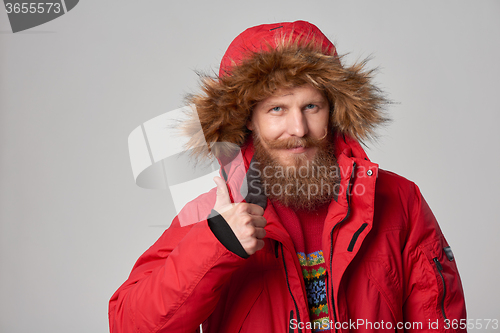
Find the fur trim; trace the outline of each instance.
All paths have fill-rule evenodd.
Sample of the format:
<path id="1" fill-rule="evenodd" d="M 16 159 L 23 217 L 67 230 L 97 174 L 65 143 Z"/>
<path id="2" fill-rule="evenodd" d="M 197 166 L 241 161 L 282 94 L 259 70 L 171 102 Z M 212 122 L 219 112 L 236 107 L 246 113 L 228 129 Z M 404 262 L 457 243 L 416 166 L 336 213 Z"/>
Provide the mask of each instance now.
<path id="1" fill-rule="evenodd" d="M 320 44 L 311 41 L 305 45 L 284 39 L 275 48 L 267 47 L 270 51 L 252 52 L 239 64 L 232 67 L 229 74 L 217 77 L 201 76 L 202 94 L 187 96 L 187 102 L 195 106 L 197 114 L 191 117 L 191 122 L 185 123 L 183 127 L 184 133 L 190 137 L 188 145 L 194 155 L 203 159 L 210 153 L 206 145 L 201 145 L 203 137 L 211 147 L 211 153 L 218 157 L 230 146 L 219 145 L 213 146 L 209 143 L 226 142 L 240 146 L 244 144 L 250 132 L 245 126 L 250 118 L 253 107 L 260 101 L 270 96 L 279 88 L 290 88 L 309 84 L 323 92 L 331 105 L 331 126 L 334 131 L 350 136 L 361 141 L 374 137 L 375 127 L 387 121 L 382 108 L 387 102 L 380 90 L 371 83 L 373 70 L 365 70 L 366 60 L 344 68 L 334 49 L 326 55 Z M 200 125 L 203 132 L 199 132 Z"/>

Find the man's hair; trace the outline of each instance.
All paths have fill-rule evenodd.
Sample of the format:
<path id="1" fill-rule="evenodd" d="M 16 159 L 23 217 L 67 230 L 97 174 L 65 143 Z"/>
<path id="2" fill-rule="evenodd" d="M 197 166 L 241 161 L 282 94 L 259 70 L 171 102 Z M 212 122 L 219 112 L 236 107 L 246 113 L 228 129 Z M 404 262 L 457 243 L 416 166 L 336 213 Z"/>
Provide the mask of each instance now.
<path id="1" fill-rule="evenodd" d="M 322 92 L 330 103 L 330 125 L 332 130 L 362 141 L 373 137 L 375 127 L 387 121 L 382 110 L 386 101 L 380 90 L 371 83 L 373 70 L 365 70 L 365 60 L 350 66 L 343 66 L 333 46 L 326 48 L 324 38 L 318 39 L 312 34 L 290 34 L 282 35 L 270 42 L 263 41 L 259 50 L 239 50 L 240 59 L 228 68 L 223 68 L 218 76 L 201 75 L 201 93 L 188 96 L 187 102 L 195 107 L 198 116 L 191 118 L 200 124 L 184 124 L 184 131 L 190 138 L 188 145 L 195 157 L 204 158 L 211 153 L 217 156 L 224 155 L 231 145 L 218 144 L 212 147 L 212 143 L 226 143 L 241 146 L 247 141 L 250 132 L 246 127 L 254 107 L 258 102 L 274 94 L 277 90 L 302 86 L 308 84 Z M 201 140 L 205 140 L 209 145 L 200 145 Z M 202 134 L 199 130 L 201 124 Z M 227 63 L 227 59 L 222 60 Z"/>

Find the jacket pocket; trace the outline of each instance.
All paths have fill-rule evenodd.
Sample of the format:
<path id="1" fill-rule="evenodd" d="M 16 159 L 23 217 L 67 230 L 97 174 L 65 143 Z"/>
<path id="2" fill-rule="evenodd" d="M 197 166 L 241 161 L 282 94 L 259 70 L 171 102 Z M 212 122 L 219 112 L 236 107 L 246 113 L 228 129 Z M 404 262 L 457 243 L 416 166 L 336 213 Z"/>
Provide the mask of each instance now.
<path id="1" fill-rule="evenodd" d="M 389 316 L 384 316 L 386 321 L 392 321 L 393 326 L 395 327 L 397 322 L 402 321 L 403 316 L 401 311 L 402 307 L 402 295 L 401 284 L 400 286 L 398 275 L 392 266 L 384 260 L 380 259 L 374 259 L 370 258 L 365 262 L 369 279 L 383 299 L 385 304 L 390 311 L 390 320 L 389 320 Z M 379 304 L 377 317 L 382 316 L 384 307 L 383 304 Z"/>
<path id="2" fill-rule="evenodd" d="M 430 300 L 429 307 L 431 318 L 437 318 L 440 322 L 440 328 L 449 329 L 450 325 L 453 321 L 460 321 L 460 319 L 466 318 L 464 305 L 463 293 L 457 267 L 451 249 L 444 238 L 439 238 L 419 246 L 425 255 L 426 265 L 433 274 L 431 281 L 427 281 L 429 288 L 429 293 L 428 295 Z"/>
<path id="3" fill-rule="evenodd" d="M 440 296 L 441 300 L 439 303 L 440 303 L 441 309 L 441 313 L 445 320 L 447 320 L 445 308 L 444 303 L 446 296 L 446 291 L 447 289 L 446 282 L 443 275 L 443 267 L 441 263 L 440 262 L 438 257 L 433 257 L 433 261 L 437 270 L 437 272 L 441 280 L 442 286 L 442 295 Z"/>
<path id="4" fill-rule="evenodd" d="M 228 293 L 228 298 L 225 306 L 223 322 L 221 332 L 247 332 L 241 328 L 245 326 L 248 316 L 254 307 L 257 300 L 263 292 L 264 286 L 262 278 L 256 274 L 248 274 L 247 276 L 243 276 L 240 274 L 235 274 L 232 278 L 230 287 Z"/>

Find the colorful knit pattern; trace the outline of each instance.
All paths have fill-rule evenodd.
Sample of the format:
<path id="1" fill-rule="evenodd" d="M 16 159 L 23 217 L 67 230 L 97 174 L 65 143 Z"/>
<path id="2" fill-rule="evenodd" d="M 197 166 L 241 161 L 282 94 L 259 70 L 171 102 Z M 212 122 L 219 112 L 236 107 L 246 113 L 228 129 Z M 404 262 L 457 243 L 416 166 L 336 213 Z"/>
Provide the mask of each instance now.
<path id="1" fill-rule="evenodd" d="M 313 332 L 323 332 L 328 331 L 327 327 L 320 324 L 329 322 L 326 288 L 326 284 L 327 272 L 322 250 L 307 254 L 300 252 L 297 253 L 302 270 L 305 283 L 311 320 L 313 324 Z"/>

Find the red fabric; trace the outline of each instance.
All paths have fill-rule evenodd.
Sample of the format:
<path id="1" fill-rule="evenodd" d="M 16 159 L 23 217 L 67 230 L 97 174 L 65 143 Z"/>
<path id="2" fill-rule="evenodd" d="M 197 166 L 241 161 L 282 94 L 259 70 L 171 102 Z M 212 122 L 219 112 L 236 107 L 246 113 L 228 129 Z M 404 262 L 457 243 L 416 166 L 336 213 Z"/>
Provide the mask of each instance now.
<path id="1" fill-rule="evenodd" d="M 328 211 L 328 205 L 324 205 L 318 208 L 315 212 L 297 211 L 296 210 L 296 214 L 302 226 L 302 229 L 304 233 L 305 247 L 305 253 L 308 254 L 316 251 L 321 250 L 321 235 L 323 230 L 324 224 Z"/>
<path id="2" fill-rule="evenodd" d="M 272 202 L 273 206 L 280 218 L 286 230 L 292 239 L 296 252 L 310 253 L 321 250 L 321 235 L 323 230 L 324 222 L 328 212 L 329 204 L 323 205 L 316 210 L 311 212 L 299 210 L 293 210 L 290 208 L 285 207 L 278 202 Z"/>
<path id="3" fill-rule="evenodd" d="M 351 197 L 342 192 L 337 202 L 333 202 L 326 218 L 322 238 L 322 248 L 327 260 L 329 307 L 330 318 L 347 327 L 351 321 L 362 320 L 377 323 L 415 322 L 423 325 L 421 329 L 409 329 L 405 332 L 427 332 L 429 323 L 439 322 L 439 332 L 453 332 L 444 328 L 444 319 L 441 307 L 444 286 L 433 259 L 437 258 L 443 268 L 442 272 L 446 285 L 444 308 L 447 318 L 451 320 L 465 318 L 464 297 L 455 261 L 449 261 L 442 249 L 448 245 L 431 211 L 415 184 L 390 172 L 378 169 L 377 165 L 369 161 L 357 141 L 336 137 L 336 143 L 343 187 L 351 183 Z M 205 221 L 181 227 L 177 218 L 154 245 L 139 258 L 128 279 L 112 296 L 109 307 L 110 331 L 115 332 L 195 332 L 203 322 L 204 332 L 289 332 L 290 322 L 294 332 L 299 332 L 298 325 L 293 326 L 298 317 L 305 325 L 309 319 L 303 279 L 292 241 L 272 205 L 268 205 L 264 215 L 267 220 L 265 247 L 247 259 L 243 259 L 229 251 L 214 237 Z M 196 199 L 204 205 L 214 201 L 214 191 Z M 348 251 L 354 235 L 364 223 L 368 224 L 355 241 L 352 251 Z M 243 152 L 247 166 L 251 158 L 252 147 L 247 147 Z M 357 327 L 360 332 L 381 331 L 364 327 Z M 338 332 L 356 332 L 351 327 Z M 185 209 L 196 208 L 195 202 Z M 372 176 L 367 176 L 367 170 L 372 170 Z M 300 332 L 311 332 L 305 328 Z"/>
<path id="4" fill-rule="evenodd" d="M 305 21 L 296 21 L 294 22 L 288 22 L 269 24 L 265 24 L 253 27 L 247 29 L 235 38 L 228 48 L 222 59 L 219 72 L 219 76 L 223 76 L 230 72 L 232 67 L 239 64 L 248 56 L 249 52 L 256 52 L 268 49 L 269 46 L 276 48 L 276 41 L 281 37 L 291 37 L 293 41 L 298 39 L 302 42 L 310 42 L 313 37 L 317 43 L 321 43 L 325 54 L 337 54 L 335 47 L 319 29 L 314 25 Z"/>
<path id="5" fill-rule="evenodd" d="M 331 331 L 325 328 L 323 320 L 328 318 L 328 308 L 325 302 L 327 296 L 326 283 L 328 269 L 323 259 L 317 260 L 324 257 L 322 251 L 321 237 L 325 221 L 329 208 L 329 204 L 326 204 L 313 211 L 292 210 L 291 208 L 285 207 L 278 202 L 273 202 L 273 206 L 280 218 L 284 227 L 291 237 L 301 265 L 308 300 L 309 314 L 312 322 L 320 325 L 312 328 L 314 332 L 330 333 Z M 299 257 L 303 258 L 302 262 Z"/>

